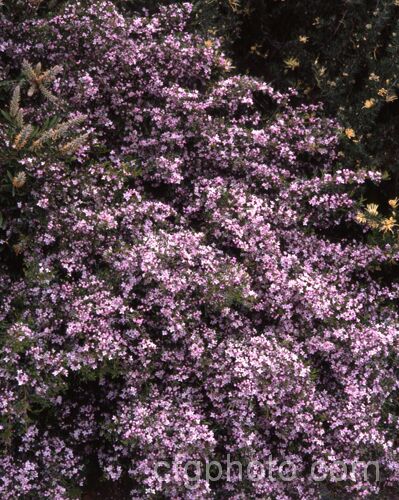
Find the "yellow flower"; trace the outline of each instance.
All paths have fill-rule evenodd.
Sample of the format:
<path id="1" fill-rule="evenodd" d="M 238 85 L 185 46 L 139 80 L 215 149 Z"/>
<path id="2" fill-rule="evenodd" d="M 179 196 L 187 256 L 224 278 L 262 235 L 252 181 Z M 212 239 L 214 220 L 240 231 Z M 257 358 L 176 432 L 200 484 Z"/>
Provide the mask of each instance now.
<path id="1" fill-rule="evenodd" d="M 371 73 L 369 76 L 369 80 L 375 81 L 379 81 L 380 77 L 374 73 Z"/>
<path id="2" fill-rule="evenodd" d="M 388 203 L 393 209 L 396 209 L 398 205 L 399 199 L 399 198 L 396 197 L 396 198 L 389 200 Z"/>
<path id="3" fill-rule="evenodd" d="M 294 70 L 300 66 L 300 63 L 298 59 L 294 57 L 291 57 L 284 60 L 284 63 L 288 69 L 293 70 Z"/>
<path id="4" fill-rule="evenodd" d="M 227 58 L 222 57 L 220 58 L 219 59 L 219 64 L 223 70 L 227 72 L 231 71 L 235 68 L 232 64 L 232 62 L 231 60 Z"/>
<path id="5" fill-rule="evenodd" d="M 396 221 L 397 220 L 393 217 L 389 217 L 391 218 L 387 218 L 382 221 L 380 227 L 380 231 L 384 232 L 385 233 L 389 231 L 389 232 L 393 232 L 393 227 L 397 226 Z"/>
<path id="6" fill-rule="evenodd" d="M 308 42 L 309 38 L 309 37 L 304 35 L 300 35 L 299 37 L 299 41 L 302 43 L 306 44 Z"/>
<path id="7" fill-rule="evenodd" d="M 369 99 L 365 100 L 363 107 L 364 108 L 368 109 L 372 108 L 375 104 L 376 102 L 374 98 Z"/>
<path id="8" fill-rule="evenodd" d="M 397 95 L 395 94 L 397 93 L 391 93 L 386 96 L 386 102 L 392 102 L 398 99 Z"/>
<path id="9" fill-rule="evenodd" d="M 345 135 L 350 139 L 351 139 L 355 138 L 356 134 L 354 130 L 351 128 L 346 128 L 345 131 Z"/>
<path id="10" fill-rule="evenodd" d="M 366 206 L 366 210 L 370 215 L 374 216 L 378 215 L 378 205 L 376 204 L 369 204 Z"/>
<path id="11" fill-rule="evenodd" d="M 388 91 L 384 88 L 380 88 L 382 89 L 379 89 L 377 93 L 378 93 L 378 95 L 382 97 L 386 97 L 388 93 Z"/>
<path id="12" fill-rule="evenodd" d="M 367 219 L 363 212 L 358 212 L 355 218 L 358 223 L 363 224 L 367 223 Z"/>
<path id="13" fill-rule="evenodd" d="M 211 40 L 206 40 L 204 43 L 205 47 L 207 48 L 211 48 L 213 45 L 213 41 Z"/>
<path id="14" fill-rule="evenodd" d="M 318 69 L 318 73 L 320 77 L 323 77 L 325 74 L 327 70 L 327 68 L 323 66 L 322 66 Z"/>

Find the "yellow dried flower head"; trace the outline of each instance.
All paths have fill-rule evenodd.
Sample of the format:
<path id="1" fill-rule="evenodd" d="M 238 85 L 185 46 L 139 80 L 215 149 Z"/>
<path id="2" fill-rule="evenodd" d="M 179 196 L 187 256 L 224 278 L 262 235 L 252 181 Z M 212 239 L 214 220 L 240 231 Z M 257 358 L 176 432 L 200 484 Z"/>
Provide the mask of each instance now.
<path id="1" fill-rule="evenodd" d="M 21 132 L 20 132 L 16 135 L 14 139 L 13 146 L 15 149 L 20 150 L 27 144 L 30 138 L 30 137 L 34 130 L 32 126 L 32 125 L 29 124 L 22 128 Z"/>
<path id="2" fill-rule="evenodd" d="M 386 97 L 386 102 L 392 102 L 398 99 L 398 95 L 397 97 L 396 93 L 389 93 Z"/>
<path id="3" fill-rule="evenodd" d="M 19 112 L 20 108 L 20 87 L 18 84 L 14 89 L 10 104 L 9 113 L 12 118 L 16 118 Z"/>
<path id="4" fill-rule="evenodd" d="M 213 41 L 209 39 L 205 41 L 204 44 L 206 48 L 212 48 L 213 44 Z"/>
<path id="5" fill-rule="evenodd" d="M 398 205 L 399 201 L 399 198 L 396 197 L 396 198 L 389 200 L 388 203 L 393 209 L 396 209 Z"/>
<path id="6" fill-rule="evenodd" d="M 380 227 L 380 231 L 386 233 L 386 232 L 390 232 L 393 233 L 393 229 L 396 225 L 397 227 L 396 220 L 394 217 L 390 217 L 382 220 Z"/>
<path id="7" fill-rule="evenodd" d="M 66 154 L 69 155 L 74 153 L 82 146 L 87 142 L 89 135 L 89 133 L 87 133 L 77 137 L 66 144 L 60 145 L 59 150 L 62 154 Z"/>
<path id="8" fill-rule="evenodd" d="M 21 188 L 25 185 L 26 181 L 26 176 L 25 172 L 20 172 L 15 176 L 14 176 L 12 180 L 12 184 L 14 188 L 19 189 Z"/>
<path id="9" fill-rule="evenodd" d="M 363 109 L 364 108 L 369 109 L 375 106 L 376 102 L 374 98 L 372 98 L 364 101 Z"/>
<path id="10" fill-rule="evenodd" d="M 62 73 L 62 67 L 58 65 L 51 68 L 45 71 L 42 70 L 42 66 L 40 62 L 34 67 L 27 61 L 25 59 L 22 64 L 23 73 L 30 85 L 27 95 L 30 97 L 34 95 L 38 90 L 49 100 L 54 103 L 59 103 L 59 100 L 48 90 L 47 86 L 54 81 L 58 74 Z"/>
<path id="11" fill-rule="evenodd" d="M 388 95 L 388 91 L 384 88 L 380 88 L 382 89 L 379 89 L 377 93 L 378 93 L 378 95 L 382 97 L 386 97 Z"/>
<path id="12" fill-rule="evenodd" d="M 297 69 L 300 65 L 300 63 L 298 59 L 294 57 L 291 57 L 286 59 L 285 58 L 284 63 L 285 65 L 288 69 L 293 70 Z"/>
<path id="13" fill-rule="evenodd" d="M 356 134 L 354 130 L 351 128 L 346 128 L 345 131 L 345 135 L 350 139 L 351 139 L 355 138 Z"/>
<path id="14" fill-rule="evenodd" d="M 228 0 L 229 4 L 231 8 L 234 12 L 238 12 L 240 8 L 240 0 Z"/>
<path id="15" fill-rule="evenodd" d="M 14 244 L 12 247 L 16 255 L 19 255 L 24 252 L 25 246 L 22 242 L 20 243 Z"/>
<path id="16" fill-rule="evenodd" d="M 369 204 L 366 206 L 366 210 L 370 215 L 374 216 L 378 215 L 378 204 Z"/>
<path id="17" fill-rule="evenodd" d="M 222 69 L 227 72 L 233 71 L 232 70 L 236 67 L 234 66 L 233 65 L 231 59 L 226 58 L 224 57 L 220 57 L 219 60 L 219 64 Z"/>
<path id="18" fill-rule="evenodd" d="M 324 76 L 327 70 L 328 69 L 324 66 L 321 66 L 318 70 L 318 74 L 322 77 Z M 328 83 L 331 85 L 331 82 Z"/>
<path id="19" fill-rule="evenodd" d="M 361 224 L 365 224 L 367 223 L 367 219 L 363 212 L 358 212 L 355 218 L 357 222 Z"/>
<path id="20" fill-rule="evenodd" d="M 309 38 L 309 36 L 301 35 L 299 37 L 299 41 L 302 43 L 306 44 L 308 42 Z"/>

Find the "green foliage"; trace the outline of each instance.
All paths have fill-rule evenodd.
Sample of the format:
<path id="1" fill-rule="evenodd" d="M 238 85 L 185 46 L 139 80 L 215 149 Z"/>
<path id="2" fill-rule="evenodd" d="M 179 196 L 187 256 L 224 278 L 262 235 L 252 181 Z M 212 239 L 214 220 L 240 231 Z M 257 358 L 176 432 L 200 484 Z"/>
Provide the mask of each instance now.
<path id="1" fill-rule="evenodd" d="M 368 193 L 377 200 L 397 195 L 399 179 L 399 161 L 397 135 L 399 131 L 398 68 L 396 63 L 399 53 L 399 2 L 394 0 L 341 0 L 329 2 L 321 0 L 297 1 L 267 0 L 243 0 L 225 14 L 231 20 L 222 22 L 221 28 L 234 22 L 236 30 L 224 30 L 224 35 L 234 55 L 234 59 L 239 69 L 262 77 L 281 88 L 293 87 L 299 90 L 300 97 L 312 102 L 321 100 L 325 104 L 326 112 L 338 118 L 343 127 L 341 156 L 348 165 L 373 166 L 390 173 L 390 180 L 382 185 L 382 192 Z M 232 3 L 227 0 L 212 3 L 221 12 Z"/>

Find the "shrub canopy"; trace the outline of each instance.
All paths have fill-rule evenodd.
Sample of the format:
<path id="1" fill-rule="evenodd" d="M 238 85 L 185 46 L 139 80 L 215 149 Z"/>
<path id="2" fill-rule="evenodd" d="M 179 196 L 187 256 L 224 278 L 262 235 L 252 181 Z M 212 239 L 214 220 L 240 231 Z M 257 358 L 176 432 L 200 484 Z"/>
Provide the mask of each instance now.
<path id="1" fill-rule="evenodd" d="M 397 482 L 397 364 L 398 338 L 397 289 L 381 283 L 375 272 L 395 255 L 388 245 L 381 249 L 366 244 L 353 219 L 357 209 L 352 195 L 367 181 L 380 181 L 380 175 L 368 169 L 348 169 L 336 156 L 340 125 L 324 117 L 318 105 L 297 105 L 295 91 L 280 93 L 262 81 L 246 76 L 235 76 L 217 38 L 204 38 L 189 29 L 191 5 L 172 5 L 151 16 L 124 17 L 110 2 L 98 1 L 84 8 L 77 1 L 49 19 L 27 18 L 16 31 L 7 15 L 1 18 L 0 42 L 3 77 L 15 88 L 17 80 L 21 87 L 21 104 L 14 90 L 13 107 L 3 117 L 0 140 L 4 158 L 0 164 L 4 180 L 0 378 L 2 451 L 0 457 L 0 490 L 2 497 L 72 498 L 80 488 L 86 488 L 92 471 L 139 499 L 161 494 L 168 498 L 232 497 L 317 498 L 317 485 L 309 479 L 309 465 L 317 460 L 327 468 L 335 460 L 379 461 L 387 484 Z M 299 471 L 293 482 L 224 480 L 213 484 L 200 480 L 195 490 L 188 491 L 184 464 L 189 460 L 226 460 L 227 455 L 242 462 L 290 459 Z M 378 490 L 376 484 L 361 475 L 356 482 L 338 483 L 338 491 L 358 496 Z M 160 474 L 156 468 L 160 460 L 174 465 Z M 24 109 L 24 123 L 17 122 L 21 105 Z"/>

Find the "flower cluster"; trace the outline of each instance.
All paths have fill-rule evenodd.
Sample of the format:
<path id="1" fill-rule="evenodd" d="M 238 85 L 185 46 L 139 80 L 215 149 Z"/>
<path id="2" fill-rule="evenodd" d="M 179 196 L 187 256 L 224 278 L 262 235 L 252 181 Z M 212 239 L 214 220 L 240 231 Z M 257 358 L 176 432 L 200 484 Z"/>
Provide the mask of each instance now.
<path id="1" fill-rule="evenodd" d="M 374 203 L 367 204 L 363 211 L 359 211 L 356 215 L 356 221 L 372 229 L 377 230 L 385 236 L 391 236 L 389 237 L 397 236 L 397 229 L 398 225 L 397 210 L 399 201 L 398 197 L 387 201 L 390 208 L 390 214 L 386 215 L 379 213 L 379 205 Z"/>
<path id="2" fill-rule="evenodd" d="M 378 182 L 381 175 L 370 170 L 352 170 L 339 163 L 336 150 L 342 127 L 321 115 L 319 105 L 295 106 L 295 91 L 282 94 L 258 79 L 230 74 L 231 66 L 217 39 L 209 40 L 189 30 L 191 4 L 164 6 L 154 16 L 124 17 L 111 2 L 100 0 L 87 6 L 75 1 L 48 20 L 33 17 L 22 22 L 17 32 L 6 15 L 0 21 L 0 57 L 8 61 L 4 76 L 12 80 L 23 65 L 28 72 L 29 113 L 46 122 L 62 98 L 69 105 L 68 119 L 48 127 L 50 140 L 62 124 L 86 115 L 85 130 L 94 136 L 91 145 L 78 144 L 73 157 L 41 154 L 48 147 L 28 149 L 11 161 L 18 167 L 11 183 L 16 191 L 29 179 L 27 194 L 19 199 L 17 216 L 5 219 L 4 234 L 21 234 L 23 246 L 1 259 L 0 418 L 0 497 L 73 499 L 79 488 L 90 489 L 90 475 L 126 489 L 133 498 L 256 498 L 318 498 L 318 491 L 307 475 L 310 462 L 379 460 L 386 485 L 399 480 L 397 403 L 399 318 L 394 306 L 399 291 L 379 281 L 376 270 L 394 256 L 392 247 L 380 248 L 365 244 L 354 220 L 357 207 L 351 195 L 367 181 Z M 222 458 L 228 454 L 245 462 L 290 459 L 300 472 L 294 482 L 221 480 L 217 483 L 200 482 L 195 492 L 187 490 L 184 468 L 160 472 L 157 463 Z M 333 486 L 340 493 L 359 497 L 378 491 L 378 484 L 365 477 Z M 44 92 L 52 96 L 44 107 L 31 71 L 40 76 L 61 63 L 63 72 L 53 71 Z M 353 238 L 342 238 L 341 226 L 352 227 Z"/>

